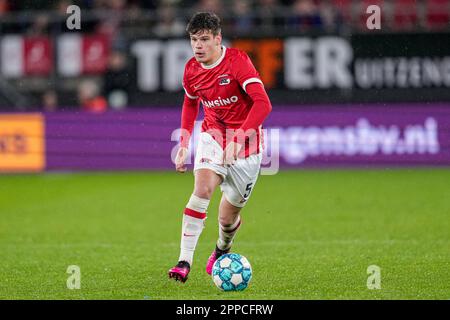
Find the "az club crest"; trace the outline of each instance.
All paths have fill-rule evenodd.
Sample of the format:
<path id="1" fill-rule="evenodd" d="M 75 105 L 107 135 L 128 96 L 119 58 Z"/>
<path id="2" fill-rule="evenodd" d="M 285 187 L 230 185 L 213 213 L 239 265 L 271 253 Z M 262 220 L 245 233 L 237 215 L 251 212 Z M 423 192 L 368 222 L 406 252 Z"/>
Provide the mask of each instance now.
<path id="1" fill-rule="evenodd" d="M 229 82 L 231 82 L 229 78 L 221 78 L 219 81 L 219 85 L 227 85 L 231 83 Z"/>

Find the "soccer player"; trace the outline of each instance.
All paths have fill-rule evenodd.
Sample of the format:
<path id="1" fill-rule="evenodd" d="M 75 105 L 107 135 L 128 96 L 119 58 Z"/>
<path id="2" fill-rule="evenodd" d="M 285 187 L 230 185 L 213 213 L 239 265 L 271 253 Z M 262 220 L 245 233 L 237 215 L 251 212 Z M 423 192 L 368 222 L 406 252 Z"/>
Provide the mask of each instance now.
<path id="1" fill-rule="evenodd" d="M 186 29 L 189 34 L 194 57 L 187 62 L 184 70 L 183 85 L 185 93 L 181 117 L 181 126 L 182 132 L 179 149 L 175 160 L 176 172 L 186 172 L 185 164 L 188 153 L 189 141 L 201 102 L 204 110 L 204 118 L 195 158 L 194 169 L 195 182 L 193 191 L 184 211 L 181 238 L 181 250 L 177 265 L 169 270 L 169 277 L 182 282 L 186 281 L 192 265 L 194 252 L 205 222 L 207 210 L 212 194 L 219 185 L 222 193 L 219 209 L 219 234 L 216 246 L 206 264 L 206 273 L 211 274 L 214 262 L 222 255 L 229 252 L 235 236 L 241 224 L 240 212 L 247 202 L 254 187 L 260 171 L 263 144 L 261 130 L 263 121 L 273 109 L 259 75 L 246 53 L 240 50 L 223 46 L 222 41 L 220 21 L 219 17 L 213 13 L 202 12 L 194 15 L 189 22 Z"/>

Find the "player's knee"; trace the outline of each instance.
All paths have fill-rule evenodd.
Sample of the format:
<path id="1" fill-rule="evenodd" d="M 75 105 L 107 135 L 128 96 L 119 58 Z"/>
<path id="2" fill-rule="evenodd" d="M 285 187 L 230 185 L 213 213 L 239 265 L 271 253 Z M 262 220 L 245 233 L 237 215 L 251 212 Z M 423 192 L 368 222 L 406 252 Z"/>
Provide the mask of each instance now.
<path id="1" fill-rule="evenodd" d="M 198 197 L 205 199 L 209 199 L 211 198 L 214 191 L 214 190 L 211 186 L 205 185 L 196 185 L 195 187 L 194 194 Z"/>
<path id="2" fill-rule="evenodd" d="M 238 216 L 236 215 L 228 215 L 226 216 L 219 216 L 219 221 L 220 225 L 226 228 L 230 227 L 235 224 L 236 220 L 237 222 Z"/>

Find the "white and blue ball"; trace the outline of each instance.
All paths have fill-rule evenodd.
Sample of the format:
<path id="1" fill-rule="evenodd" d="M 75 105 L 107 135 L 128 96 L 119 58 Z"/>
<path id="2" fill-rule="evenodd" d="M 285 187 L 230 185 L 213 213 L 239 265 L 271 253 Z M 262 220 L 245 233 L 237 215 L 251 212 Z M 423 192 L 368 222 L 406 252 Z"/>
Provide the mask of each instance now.
<path id="1" fill-rule="evenodd" d="M 236 253 L 229 253 L 223 255 L 217 259 L 213 266 L 212 275 L 213 281 L 218 288 L 224 291 L 241 291 L 247 288 L 252 277 L 252 268 L 246 257 Z"/>

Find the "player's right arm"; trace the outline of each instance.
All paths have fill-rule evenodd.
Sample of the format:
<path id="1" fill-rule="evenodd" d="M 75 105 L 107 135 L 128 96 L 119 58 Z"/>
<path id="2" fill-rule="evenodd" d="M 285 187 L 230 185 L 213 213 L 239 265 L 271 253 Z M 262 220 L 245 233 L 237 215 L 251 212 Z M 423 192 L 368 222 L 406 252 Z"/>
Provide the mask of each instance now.
<path id="1" fill-rule="evenodd" d="M 186 168 L 185 164 L 188 153 L 189 142 L 199 110 L 199 101 L 198 97 L 193 95 L 190 90 L 188 83 L 186 79 L 186 69 L 185 74 L 183 78 L 183 86 L 185 93 L 183 105 L 182 110 L 181 123 L 180 147 L 177 153 L 176 160 L 175 158 L 176 171 L 182 173 L 186 172 Z"/>

